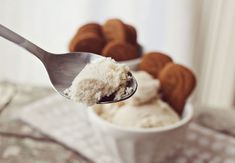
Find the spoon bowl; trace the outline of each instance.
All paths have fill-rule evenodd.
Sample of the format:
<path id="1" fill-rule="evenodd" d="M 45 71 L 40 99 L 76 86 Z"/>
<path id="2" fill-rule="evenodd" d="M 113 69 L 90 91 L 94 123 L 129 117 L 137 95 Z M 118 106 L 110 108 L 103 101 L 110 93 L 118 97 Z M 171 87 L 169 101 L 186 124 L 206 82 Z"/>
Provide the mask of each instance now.
<path id="1" fill-rule="evenodd" d="M 93 62 L 98 59 L 104 58 L 102 56 L 90 53 L 82 52 L 78 52 L 74 53 L 69 53 L 54 55 L 55 54 L 48 55 L 48 56 L 44 61 L 45 69 L 46 67 L 51 82 L 56 91 L 67 98 L 70 98 L 64 92 L 65 90 L 71 86 L 73 80 L 87 64 Z"/>
<path id="2" fill-rule="evenodd" d="M 129 72 L 128 75 L 131 80 L 127 82 L 127 86 L 125 87 L 127 87 L 126 91 L 124 95 L 121 96 L 121 99 L 115 99 L 115 93 L 114 93 L 111 95 L 107 97 L 107 96 L 102 98 L 99 102 L 98 100 L 98 104 L 103 104 L 110 103 L 119 102 L 127 99 L 131 96 L 136 92 L 137 88 L 138 85 L 136 80 L 133 75 Z M 130 89 L 130 91 L 127 90 L 128 89 Z"/>
<path id="3" fill-rule="evenodd" d="M 85 52 L 80 52 L 60 54 L 56 54 L 48 52 L 42 49 L 36 45 L 19 35 L 7 28 L 0 24 L 0 36 L 16 44 L 25 49 L 41 60 L 45 67 L 48 73 L 51 82 L 55 90 L 63 96 L 70 99 L 68 95 L 64 91 L 71 86 L 73 80 L 81 71 L 86 65 L 93 62 L 98 59 L 104 58 L 104 57 L 96 54 Z M 112 96 L 102 98 L 98 103 L 111 103 L 121 101 L 126 99 L 132 96 L 135 92 L 137 88 L 137 82 L 130 72 L 131 80 L 126 84 L 129 84 L 128 89 L 132 91 L 126 91 L 126 93 L 119 99 L 112 98 Z"/>

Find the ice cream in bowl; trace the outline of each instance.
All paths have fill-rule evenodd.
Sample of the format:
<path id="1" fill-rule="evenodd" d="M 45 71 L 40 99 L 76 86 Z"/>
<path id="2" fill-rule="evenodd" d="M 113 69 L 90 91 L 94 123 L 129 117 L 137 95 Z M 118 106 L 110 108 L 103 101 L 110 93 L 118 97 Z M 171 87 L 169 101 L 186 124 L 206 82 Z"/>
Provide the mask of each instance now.
<path id="1" fill-rule="evenodd" d="M 174 147 L 183 142 L 185 131 L 189 123 L 192 118 L 193 112 L 192 106 L 190 104 L 186 104 L 181 115 L 174 110 L 168 103 L 162 100 L 160 92 L 161 88 L 160 80 L 154 78 L 145 71 L 139 71 L 135 72 L 132 72 L 137 81 L 138 85 L 137 91 L 132 97 L 127 100 L 122 102 L 104 105 L 95 105 L 89 109 L 89 120 L 99 136 L 101 143 L 107 148 L 107 153 L 119 163 L 154 163 L 161 162 L 164 158 Z"/>

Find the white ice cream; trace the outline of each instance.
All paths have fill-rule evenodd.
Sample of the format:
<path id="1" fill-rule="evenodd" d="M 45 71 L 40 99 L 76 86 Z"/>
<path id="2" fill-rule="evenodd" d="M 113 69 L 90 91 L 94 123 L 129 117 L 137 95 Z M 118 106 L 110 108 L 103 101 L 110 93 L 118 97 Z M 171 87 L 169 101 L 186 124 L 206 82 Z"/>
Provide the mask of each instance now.
<path id="1" fill-rule="evenodd" d="M 114 124 L 126 127 L 147 128 L 160 127 L 168 125 L 173 124 L 179 121 L 180 119 L 177 113 L 166 103 L 162 101 L 159 97 L 158 93 L 160 86 L 159 80 L 154 79 L 149 75 L 146 72 L 140 71 L 133 74 L 137 81 L 138 85 L 137 92 L 129 99 L 125 101 L 116 104 L 100 105 L 95 106 L 95 110 L 100 117 Z"/>
<path id="2" fill-rule="evenodd" d="M 71 87 L 69 89 L 68 94 L 72 100 L 76 101 L 77 102 L 83 103 L 89 106 L 96 104 L 102 97 L 112 95 L 115 91 L 115 99 L 120 99 L 123 94 L 125 93 L 127 81 L 130 80 L 128 77 L 129 68 L 125 65 L 119 64 L 112 59 L 110 58 L 105 58 L 96 61 L 85 66 L 84 68 L 77 76 L 74 80 Z"/>
<path id="3" fill-rule="evenodd" d="M 167 104 L 159 99 L 155 99 L 149 103 L 143 105 L 137 106 L 126 104 L 120 107 L 118 107 L 113 104 L 110 105 L 103 108 L 99 108 L 99 112 L 97 107 L 96 108 L 102 118 L 114 124 L 127 127 L 147 128 L 160 127 L 168 125 L 175 123 L 179 121 L 179 117 L 175 111 Z M 98 107 L 100 106 L 95 106 Z"/>
<path id="4" fill-rule="evenodd" d="M 132 73 L 135 78 L 136 78 L 138 85 L 138 87 L 136 93 L 126 102 L 129 102 L 133 104 L 134 105 L 140 105 L 146 103 L 147 103 L 152 100 L 158 97 L 158 92 L 160 87 L 160 83 L 159 81 L 154 79 L 152 76 L 147 73 L 143 71 L 137 71 L 139 72 L 134 72 Z"/>

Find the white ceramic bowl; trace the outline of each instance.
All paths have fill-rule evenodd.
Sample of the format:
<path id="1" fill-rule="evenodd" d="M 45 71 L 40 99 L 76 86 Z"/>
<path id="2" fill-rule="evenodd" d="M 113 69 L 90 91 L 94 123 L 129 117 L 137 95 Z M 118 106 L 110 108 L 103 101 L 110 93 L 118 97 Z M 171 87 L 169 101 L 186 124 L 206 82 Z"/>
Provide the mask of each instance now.
<path id="1" fill-rule="evenodd" d="M 120 61 L 119 63 L 125 64 L 132 70 L 138 70 L 138 66 L 141 61 L 142 56 L 144 52 L 144 50 L 142 46 L 140 45 L 139 44 L 138 53 L 138 58 L 124 61 Z"/>
<path id="2" fill-rule="evenodd" d="M 187 104 L 184 111 L 181 121 L 178 122 L 172 125 L 167 126 L 158 128 L 141 129 L 131 128 L 127 128 L 115 125 L 108 122 L 99 117 L 94 110 L 95 109 L 90 108 L 88 112 L 89 121 L 90 121 L 99 136 L 101 143 L 105 146 L 107 150 L 106 152 L 119 163 L 156 163 L 162 161 L 167 153 L 184 140 L 185 129 L 186 129 L 193 115 L 193 109 L 191 105 Z"/>
<path id="3" fill-rule="evenodd" d="M 121 61 L 118 63 L 124 64 L 128 66 L 130 66 L 128 67 L 132 70 L 137 70 L 138 68 L 138 66 L 141 60 L 141 58 L 138 58 L 134 59 L 125 61 Z"/>

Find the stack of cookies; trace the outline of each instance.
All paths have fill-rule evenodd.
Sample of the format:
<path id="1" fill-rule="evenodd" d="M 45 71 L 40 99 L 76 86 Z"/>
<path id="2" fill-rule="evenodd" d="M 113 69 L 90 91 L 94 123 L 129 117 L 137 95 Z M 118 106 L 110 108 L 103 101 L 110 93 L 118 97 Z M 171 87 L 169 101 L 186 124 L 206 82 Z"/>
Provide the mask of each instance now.
<path id="1" fill-rule="evenodd" d="M 181 115 L 183 111 L 183 109 L 187 99 L 192 92 L 196 85 L 196 80 L 195 76 L 191 70 L 184 66 L 173 62 L 172 58 L 167 55 L 163 53 L 157 52 L 149 52 L 151 53 L 146 53 L 143 57 L 139 66 L 139 69 L 147 72 L 160 81 L 161 85 L 161 89 L 162 99 L 172 106 L 179 115 Z"/>
<path id="2" fill-rule="evenodd" d="M 102 55 L 106 57 L 110 57 L 118 61 L 123 61 L 138 58 L 140 55 L 140 47 L 137 41 L 137 34 L 136 29 L 132 26 L 123 22 L 118 19 L 110 19 L 103 24 L 105 25 L 101 25 L 97 23 L 90 23 L 86 24 L 79 28 L 76 34 L 71 41 L 69 45 L 69 52 L 89 52 Z"/>

